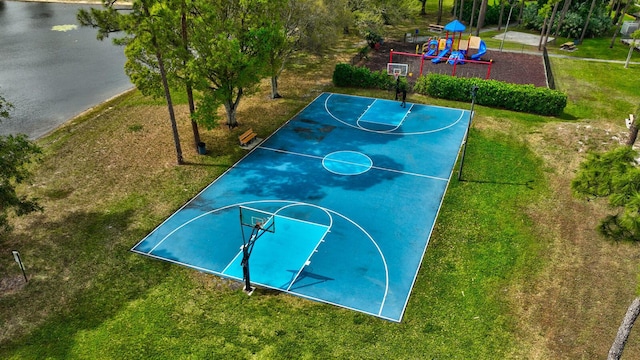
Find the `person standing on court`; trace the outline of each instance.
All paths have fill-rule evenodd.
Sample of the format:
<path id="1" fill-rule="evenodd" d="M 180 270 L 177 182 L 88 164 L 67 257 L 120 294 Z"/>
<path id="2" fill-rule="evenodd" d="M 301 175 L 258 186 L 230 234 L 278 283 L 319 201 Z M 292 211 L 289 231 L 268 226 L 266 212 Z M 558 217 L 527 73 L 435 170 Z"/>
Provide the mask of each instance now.
<path id="1" fill-rule="evenodd" d="M 400 80 L 399 76 L 396 82 L 396 90 L 395 101 L 399 100 L 400 93 L 402 102 L 400 106 L 402 107 L 406 107 L 406 97 L 407 93 L 406 86 L 400 84 Z"/>

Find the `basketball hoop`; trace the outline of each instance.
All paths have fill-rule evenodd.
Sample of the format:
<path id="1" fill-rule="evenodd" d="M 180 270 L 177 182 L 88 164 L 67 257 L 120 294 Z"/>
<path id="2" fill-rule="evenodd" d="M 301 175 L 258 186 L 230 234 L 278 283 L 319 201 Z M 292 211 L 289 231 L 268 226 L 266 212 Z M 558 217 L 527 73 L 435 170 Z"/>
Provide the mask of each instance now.
<path id="1" fill-rule="evenodd" d="M 252 208 L 240 206 L 240 219 L 243 244 L 241 248 L 242 252 L 242 258 L 241 265 L 243 269 L 243 277 L 245 281 L 244 291 L 250 296 L 255 288 L 251 286 L 249 266 L 249 259 L 257 240 L 267 232 L 271 233 L 275 231 L 274 218 L 275 220 L 275 214 Z M 248 238 L 245 238 L 244 227 L 251 227 L 251 233 Z"/>
<path id="2" fill-rule="evenodd" d="M 388 63 L 387 66 L 387 74 L 390 75 L 394 76 L 394 78 L 397 82 L 400 76 L 404 76 L 406 77 L 408 73 L 408 64 L 392 63 Z"/>

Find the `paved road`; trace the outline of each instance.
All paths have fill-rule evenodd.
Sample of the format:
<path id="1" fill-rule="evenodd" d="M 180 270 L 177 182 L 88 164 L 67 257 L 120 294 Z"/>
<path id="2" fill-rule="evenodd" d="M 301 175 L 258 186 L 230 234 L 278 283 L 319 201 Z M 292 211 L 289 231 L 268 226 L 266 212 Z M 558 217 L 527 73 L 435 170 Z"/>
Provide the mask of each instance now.
<path id="1" fill-rule="evenodd" d="M 0 126 L 0 135 L 24 133 L 31 138 L 37 138 L 49 132 L 78 114 L 132 87 L 123 70 L 125 59 L 123 48 L 112 45 L 110 40 L 100 42 L 95 39 L 95 29 L 76 27 L 76 10 L 87 5 L 29 2 L 0 1 L 0 94 L 15 106 L 10 119 L 3 120 Z"/>

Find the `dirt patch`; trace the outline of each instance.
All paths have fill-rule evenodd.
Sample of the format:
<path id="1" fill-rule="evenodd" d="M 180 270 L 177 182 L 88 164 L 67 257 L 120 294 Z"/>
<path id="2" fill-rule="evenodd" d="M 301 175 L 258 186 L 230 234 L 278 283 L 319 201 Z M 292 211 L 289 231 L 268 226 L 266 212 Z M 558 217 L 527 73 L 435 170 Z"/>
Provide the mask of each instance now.
<path id="1" fill-rule="evenodd" d="M 546 75 L 542 56 L 528 54 L 487 50 L 480 60 L 493 62 L 489 71 L 489 65 L 472 63 L 458 64 L 455 69 L 455 77 L 473 77 L 486 78 L 516 84 L 532 84 L 538 87 L 547 87 Z M 420 46 L 421 44 L 397 41 L 385 41 L 379 49 L 370 51 L 367 57 L 361 59 L 356 57 L 352 63 L 369 68 L 374 71 L 385 70 L 388 62 L 405 63 L 409 64 L 409 72 L 413 75 L 408 78 L 414 81 L 419 76 L 421 67 L 423 75 L 428 73 L 453 74 L 454 69 L 452 65 L 446 62 L 434 64 L 427 58 L 423 63 L 420 56 L 395 55 L 390 59 L 391 48 L 396 52 L 404 52 L 412 54 L 416 54 L 416 45 Z"/>
<path id="2" fill-rule="evenodd" d="M 640 254 L 640 246 L 636 244 L 610 242 L 601 237 L 595 229 L 599 220 L 612 211 L 605 201 L 585 201 L 572 196 L 570 184 L 580 163 L 587 152 L 608 150 L 620 142 L 623 130 L 604 123 L 588 122 L 573 123 L 563 122 L 545 124 L 539 130 L 526 136 L 526 140 L 533 150 L 543 159 L 548 169 L 550 197 L 527 208 L 527 213 L 536 225 L 535 229 L 544 245 L 541 255 L 547 264 L 537 280 L 529 284 L 521 284 L 522 288 L 516 292 L 516 308 L 522 320 L 520 324 L 531 340 L 532 358 L 547 359 L 605 358 L 626 308 L 635 296 L 635 286 Z M 625 350 L 625 355 L 635 359 L 640 352 L 640 343 L 630 341 Z"/>
<path id="3" fill-rule="evenodd" d="M 12 294 L 21 290 L 26 284 L 24 277 L 20 275 L 20 276 L 7 277 L 0 279 L 0 296 Z"/>

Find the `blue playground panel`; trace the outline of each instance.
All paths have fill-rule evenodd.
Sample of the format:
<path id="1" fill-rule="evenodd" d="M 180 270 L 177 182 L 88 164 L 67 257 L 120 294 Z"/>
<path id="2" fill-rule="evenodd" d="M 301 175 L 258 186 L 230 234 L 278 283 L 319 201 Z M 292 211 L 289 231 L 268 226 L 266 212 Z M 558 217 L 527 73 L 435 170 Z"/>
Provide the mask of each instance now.
<path id="1" fill-rule="evenodd" d="M 323 93 L 292 119 L 138 243 L 131 251 L 242 282 L 241 246 L 252 229 L 240 226 L 239 207 L 243 206 L 274 214 L 274 233 L 265 232 L 256 242 L 250 261 L 250 274 L 253 285 L 280 290 L 294 295 L 343 307 L 397 322 L 401 321 L 471 116 L 464 110 L 407 103 L 406 109 L 396 101 Z"/>

